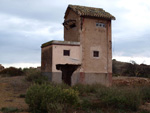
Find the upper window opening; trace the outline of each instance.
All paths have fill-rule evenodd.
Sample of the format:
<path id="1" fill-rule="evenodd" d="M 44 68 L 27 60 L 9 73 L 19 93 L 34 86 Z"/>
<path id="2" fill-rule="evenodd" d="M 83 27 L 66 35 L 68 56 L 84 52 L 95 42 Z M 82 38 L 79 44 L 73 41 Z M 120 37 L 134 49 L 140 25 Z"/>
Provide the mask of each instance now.
<path id="1" fill-rule="evenodd" d="M 96 26 L 99 26 L 99 23 L 96 23 Z"/>
<path id="2" fill-rule="evenodd" d="M 72 28 L 76 27 L 76 24 L 74 23 L 72 24 L 68 27 Z"/>
<path id="3" fill-rule="evenodd" d="M 70 56 L 70 50 L 64 50 L 63 53 L 64 56 Z"/>
<path id="4" fill-rule="evenodd" d="M 73 20 L 72 19 L 64 21 L 63 26 L 64 24 L 64 27 L 68 30 L 72 28 L 76 27 L 76 20 Z"/>
<path id="5" fill-rule="evenodd" d="M 103 23 L 96 23 L 96 26 L 99 27 L 105 27 L 105 24 Z"/>
<path id="6" fill-rule="evenodd" d="M 99 57 L 99 51 L 93 51 L 93 57 Z"/>

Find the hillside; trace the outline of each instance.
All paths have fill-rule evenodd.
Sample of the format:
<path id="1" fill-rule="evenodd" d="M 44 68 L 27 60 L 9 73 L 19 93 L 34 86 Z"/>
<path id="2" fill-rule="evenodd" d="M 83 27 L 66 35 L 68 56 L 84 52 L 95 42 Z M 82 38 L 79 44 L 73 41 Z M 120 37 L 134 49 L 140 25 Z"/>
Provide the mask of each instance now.
<path id="1" fill-rule="evenodd" d="M 139 77 L 143 77 L 150 78 L 150 65 L 142 64 L 140 64 L 140 65 L 133 61 L 131 61 L 131 63 L 116 61 L 118 60 L 113 59 L 112 61 L 112 65 L 113 75 L 116 76 L 126 76 Z"/>

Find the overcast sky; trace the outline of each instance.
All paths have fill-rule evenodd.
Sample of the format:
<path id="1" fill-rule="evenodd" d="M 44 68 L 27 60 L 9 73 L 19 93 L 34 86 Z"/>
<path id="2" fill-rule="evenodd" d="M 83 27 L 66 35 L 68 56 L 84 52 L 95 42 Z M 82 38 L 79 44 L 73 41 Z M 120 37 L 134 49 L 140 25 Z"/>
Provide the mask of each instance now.
<path id="1" fill-rule="evenodd" d="M 63 28 L 62 24 L 64 20 L 64 14 L 68 5 L 68 4 L 88 6 L 93 7 L 102 8 L 116 17 L 116 21 L 112 21 L 112 29 L 113 51 L 113 58 L 116 58 L 117 60 L 126 61 L 134 60 L 138 63 L 143 63 L 150 64 L 150 4 L 150 0 L 0 0 L 0 63 L 6 67 L 11 66 L 21 67 L 40 66 L 41 60 L 41 47 L 40 49 L 41 44 L 51 40 L 63 40 Z"/>

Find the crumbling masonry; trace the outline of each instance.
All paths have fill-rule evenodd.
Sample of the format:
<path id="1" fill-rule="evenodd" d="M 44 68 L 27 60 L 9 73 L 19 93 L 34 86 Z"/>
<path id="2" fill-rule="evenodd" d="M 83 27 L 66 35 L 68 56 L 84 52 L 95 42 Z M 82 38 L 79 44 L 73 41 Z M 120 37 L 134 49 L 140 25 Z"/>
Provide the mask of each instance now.
<path id="1" fill-rule="evenodd" d="M 97 83 L 109 86 L 112 84 L 112 52 L 111 29 L 111 20 L 115 20 L 115 17 L 113 16 L 109 13 L 100 8 L 86 7 L 85 6 L 69 5 L 65 13 L 63 27 L 64 25 L 64 41 L 52 41 L 42 44 L 41 49 L 42 47 L 42 55 L 41 68 L 43 75 L 48 76 L 49 80 L 53 82 L 60 83 L 64 82 L 70 85 L 74 85 L 79 83 L 82 84 L 95 84 Z"/>

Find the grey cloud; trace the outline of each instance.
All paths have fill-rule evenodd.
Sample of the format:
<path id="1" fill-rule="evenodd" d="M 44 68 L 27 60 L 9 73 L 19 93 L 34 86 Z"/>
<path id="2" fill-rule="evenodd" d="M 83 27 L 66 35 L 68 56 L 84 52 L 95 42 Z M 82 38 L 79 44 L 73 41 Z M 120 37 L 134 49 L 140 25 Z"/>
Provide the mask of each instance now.
<path id="1" fill-rule="evenodd" d="M 18 63 L 22 62 L 38 63 L 36 62 L 40 63 L 41 51 L 41 44 L 46 42 L 50 40 L 55 40 L 63 38 L 57 33 L 56 32 L 61 28 L 54 27 L 54 31 L 52 30 L 53 28 L 53 26 L 49 31 L 50 34 L 46 35 L 41 34 L 37 34 L 31 31 L 31 33 L 25 33 L 21 31 L 25 29 L 21 29 L 20 31 L 17 31 L 17 29 L 15 29 L 12 31 L 9 29 L 7 32 L 6 30 L 0 31 L 0 53 L 1 51 L 0 58 L 0 63 L 6 63 L 4 62 L 11 63 Z M 49 35 L 52 34 L 52 37 Z"/>
<path id="2" fill-rule="evenodd" d="M 73 0 L 62 0 L 64 1 L 57 0 L 53 1 L 49 0 L 0 0 L 0 26 L 1 24 L 0 31 L 0 63 L 16 63 L 25 62 L 30 63 L 28 62 L 36 63 L 36 62 L 40 63 L 41 51 L 41 47 L 40 49 L 41 44 L 51 40 L 63 40 L 63 28 L 62 24 L 65 11 L 68 5 L 69 4 L 86 5 L 84 6 L 100 7 L 114 15 L 116 17 L 116 21 L 112 21 L 112 28 L 113 50 L 113 54 L 118 54 L 120 53 L 125 56 L 141 55 L 146 56 L 150 56 L 149 52 L 150 48 L 149 35 L 150 37 L 149 28 L 149 24 L 145 25 L 144 24 L 140 30 L 140 26 L 136 27 L 135 23 L 131 23 L 132 16 L 128 18 L 127 14 L 131 11 L 125 7 L 128 6 L 122 7 L 118 5 L 118 0 L 113 1 L 107 0 L 103 0 L 94 2 L 89 0 L 85 0 L 84 2 L 80 0 L 75 1 Z"/>
<path id="3" fill-rule="evenodd" d="M 149 52 L 150 48 L 149 44 L 150 45 L 149 39 L 150 37 L 150 33 L 148 34 L 144 34 L 133 39 L 131 38 L 133 37 L 130 37 L 130 41 L 128 37 L 127 40 L 124 39 L 117 41 L 114 40 L 113 43 L 113 51 L 116 56 L 117 52 L 118 54 L 121 53 L 122 53 L 122 56 L 141 56 L 150 57 L 150 53 Z"/>
<path id="4" fill-rule="evenodd" d="M 56 22 L 63 21 L 63 19 L 64 13 L 66 9 L 60 5 L 54 4 L 55 2 L 50 1 L 46 0 L 41 0 L 43 1 L 38 0 L 34 1 L 36 0 L 24 0 L 26 1 L 20 0 L 1 0 L 0 3 L 0 12 L 12 15 L 14 15 L 21 18 L 29 18 L 42 21 L 52 21 Z M 56 13 L 57 11 L 57 15 Z"/>

